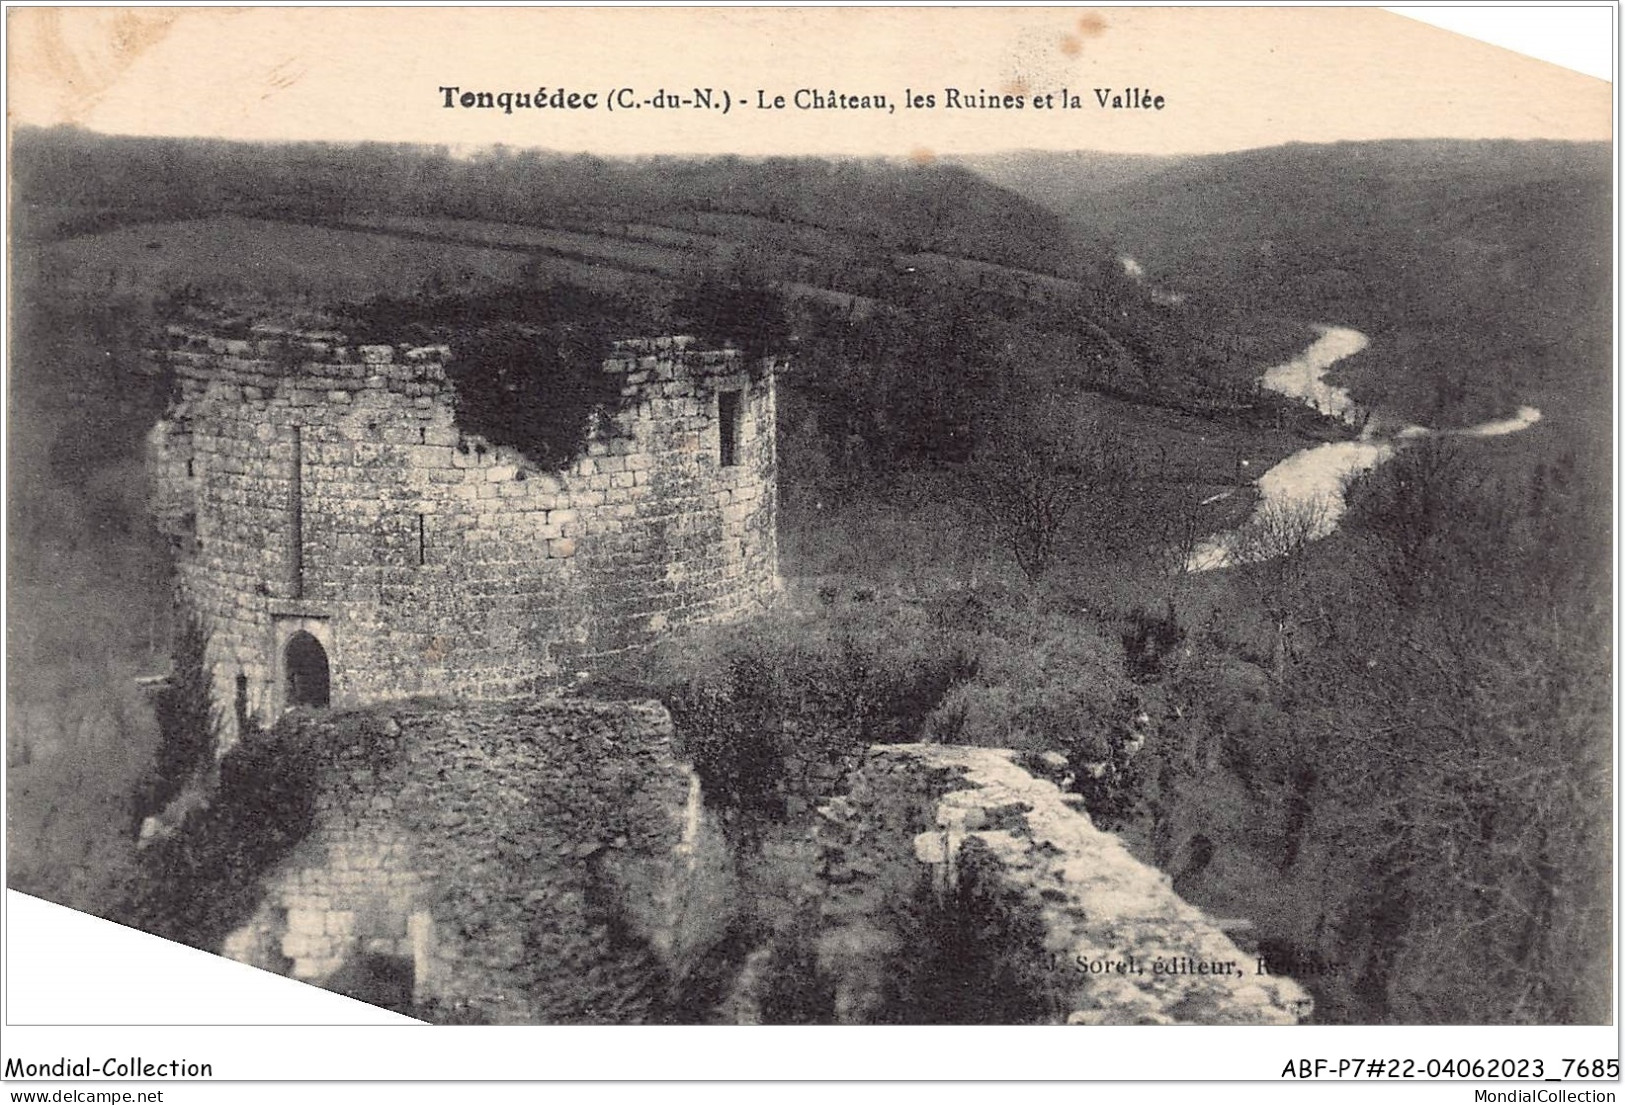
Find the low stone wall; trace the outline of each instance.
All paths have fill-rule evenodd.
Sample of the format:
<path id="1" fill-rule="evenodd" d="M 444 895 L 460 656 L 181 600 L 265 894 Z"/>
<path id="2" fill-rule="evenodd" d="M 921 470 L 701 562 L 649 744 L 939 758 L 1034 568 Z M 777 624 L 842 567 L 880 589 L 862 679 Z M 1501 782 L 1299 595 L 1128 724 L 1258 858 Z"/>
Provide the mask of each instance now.
<path id="1" fill-rule="evenodd" d="M 1166 875 L 1136 860 L 1116 837 L 1096 829 L 1071 795 L 1021 769 L 1006 750 L 918 744 L 874 747 L 852 783 L 851 793 L 822 807 L 819 835 L 824 885 L 818 968 L 835 981 L 837 1016 L 843 1023 L 865 1023 L 890 1016 L 898 977 L 921 972 L 917 960 L 957 937 L 997 978 L 965 977 L 949 984 L 925 979 L 915 989 L 934 989 L 939 1001 L 987 1002 L 983 991 L 1001 986 L 1030 993 L 1006 995 L 1029 1018 L 1076 1024 L 1295 1024 L 1313 1008 L 1306 992 L 1290 979 L 1264 973 L 1259 959 L 1240 950 L 1206 915 L 1176 896 Z"/>
<path id="2" fill-rule="evenodd" d="M 672 756 L 670 719 L 659 705 L 538 699 L 501 704 L 448 706 L 404 705 L 346 713 L 291 715 L 271 738 L 318 748 L 314 828 L 263 880 L 264 895 L 254 916 L 226 939 L 223 953 L 234 959 L 436 1019 L 502 1023 L 629 1023 L 654 1018 L 665 1001 L 666 965 L 683 953 L 682 941 L 711 937 L 684 912 L 686 883 L 708 841 L 694 776 Z"/>

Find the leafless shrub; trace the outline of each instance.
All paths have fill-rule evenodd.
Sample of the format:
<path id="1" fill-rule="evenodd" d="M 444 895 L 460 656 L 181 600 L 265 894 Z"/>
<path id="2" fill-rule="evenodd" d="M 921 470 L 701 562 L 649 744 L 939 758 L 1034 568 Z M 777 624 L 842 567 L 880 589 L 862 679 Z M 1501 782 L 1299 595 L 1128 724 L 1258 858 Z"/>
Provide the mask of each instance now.
<path id="1" fill-rule="evenodd" d="M 1330 500 L 1319 497 L 1287 501 L 1266 501 L 1247 523 L 1232 533 L 1228 543 L 1229 563 L 1239 568 L 1254 590 L 1258 606 L 1273 627 L 1273 667 L 1277 680 L 1284 675 L 1288 662 L 1295 656 L 1294 639 L 1305 598 L 1302 584 L 1311 564 L 1304 554 L 1310 544 L 1329 533 L 1335 521 Z"/>
<path id="2" fill-rule="evenodd" d="M 993 541 L 1010 553 L 1029 582 L 1039 580 L 1053 564 L 1062 541 L 1078 522 L 1123 497 L 1122 492 L 1132 477 L 1132 468 L 1119 441 L 1105 433 L 1086 437 L 1078 431 L 1068 432 L 1058 424 L 1039 422 L 1004 424 L 1001 432 L 990 436 L 972 459 L 975 510 Z"/>
<path id="3" fill-rule="evenodd" d="M 1299 567 L 1298 558 L 1308 545 L 1329 533 L 1334 522 L 1330 501 L 1319 496 L 1288 501 L 1267 499 L 1248 522 L 1233 533 L 1229 544 L 1231 563 L 1261 570 L 1266 564 L 1275 566 L 1265 573 L 1279 577 L 1293 572 Z"/>

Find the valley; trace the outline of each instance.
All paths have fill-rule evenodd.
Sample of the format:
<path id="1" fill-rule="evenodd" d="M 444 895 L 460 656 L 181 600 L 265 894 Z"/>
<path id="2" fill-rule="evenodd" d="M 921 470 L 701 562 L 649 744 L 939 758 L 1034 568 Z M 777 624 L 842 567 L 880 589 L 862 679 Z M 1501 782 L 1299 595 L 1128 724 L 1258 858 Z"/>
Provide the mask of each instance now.
<path id="1" fill-rule="evenodd" d="M 133 679 L 164 673 L 184 636 L 169 599 L 168 547 L 149 522 L 143 444 L 171 389 L 167 334 L 205 318 L 244 343 L 286 330 L 446 346 L 454 364 L 520 343 L 592 360 L 619 338 L 675 333 L 790 358 L 777 398 L 780 607 L 764 619 L 627 656 L 575 692 L 661 700 L 729 838 L 737 924 L 694 958 L 693 994 L 672 1017 L 713 1019 L 748 963 L 773 965 L 769 1018 L 802 1024 L 828 1015 L 799 893 L 817 857 L 807 832 L 871 743 L 1006 747 L 1033 762 L 1059 756 L 1065 791 L 1208 916 L 1239 919 L 1243 949 L 1275 962 L 1326 965 L 1301 977 L 1320 1023 L 1599 1023 L 1611 1016 L 1606 981 L 1587 969 L 1610 941 L 1611 496 L 1606 162 L 1600 148 L 1552 143 L 1343 143 L 1186 158 L 1021 154 L 944 164 L 818 159 L 605 159 L 500 150 L 466 160 L 421 147 L 269 145 L 122 139 L 59 130 L 19 134 L 10 446 L 8 839 L 14 888 L 110 916 L 152 878 L 134 844 L 165 736 Z M 924 1019 L 956 1016 L 925 971 L 900 1009 Z"/>

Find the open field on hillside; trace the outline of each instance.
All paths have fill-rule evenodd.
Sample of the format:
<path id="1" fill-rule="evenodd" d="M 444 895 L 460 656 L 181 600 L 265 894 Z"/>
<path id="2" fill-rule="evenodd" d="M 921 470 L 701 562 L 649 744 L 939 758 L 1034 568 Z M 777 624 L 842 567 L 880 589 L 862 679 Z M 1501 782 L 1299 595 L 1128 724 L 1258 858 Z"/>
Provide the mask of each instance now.
<path id="1" fill-rule="evenodd" d="M 413 294 L 434 281 L 450 288 L 470 290 L 514 282 L 528 258 L 522 254 L 476 247 L 414 241 L 383 235 L 229 215 L 183 221 L 127 226 L 108 232 L 49 244 L 31 251 L 49 283 L 76 292 L 163 292 L 191 286 L 213 296 L 258 298 L 301 294 L 315 300 L 355 300 L 381 294 Z"/>
<path id="2" fill-rule="evenodd" d="M 405 216 L 356 216 L 343 220 L 345 224 L 359 228 L 373 228 L 404 237 L 420 235 L 433 240 L 486 244 L 503 249 L 535 250 L 589 263 L 603 263 L 615 268 L 673 276 L 681 273 L 691 254 L 680 249 L 597 234 L 535 226 L 485 221 Z"/>

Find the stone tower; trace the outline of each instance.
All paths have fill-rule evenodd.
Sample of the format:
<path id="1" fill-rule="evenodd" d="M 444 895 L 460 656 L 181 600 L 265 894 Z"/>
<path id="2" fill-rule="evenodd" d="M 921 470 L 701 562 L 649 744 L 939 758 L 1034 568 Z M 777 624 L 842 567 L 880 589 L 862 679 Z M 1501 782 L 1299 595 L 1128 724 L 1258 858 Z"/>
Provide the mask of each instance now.
<path id="1" fill-rule="evenodd" d="M 179 590 L 205 622 L 212 677 L 229 741 L 249 718 L 265 724 L 292 705 L 353 705 L 420 694 L 489 699 L 536 692 L 679 628 L 734 619 L 765 607 L 777 588 L 774 360 L 749 363 L 740 351 L 700 349 L 687 337 L 619 342 L 602 368 L 621 379 L 621 412 L 594 428 L 585 451 L 563 470 L 543 471 L 515 450 L 463 432 L 456 426 L 446 347 L 345 346 L 322 334 L 237 340 L 172 326 L 168 356 L 177 378 L 177 397 L 150 440 L 157 514 L 176 549 Z"/>

